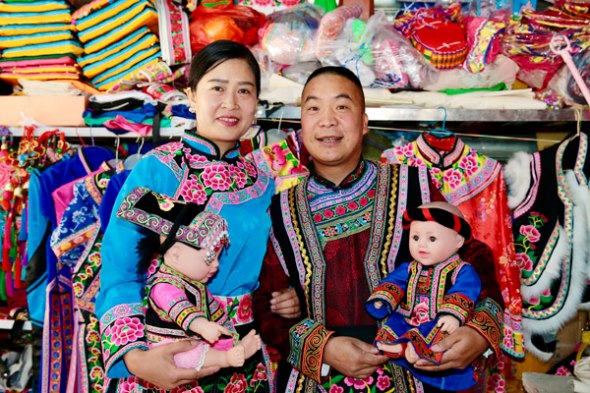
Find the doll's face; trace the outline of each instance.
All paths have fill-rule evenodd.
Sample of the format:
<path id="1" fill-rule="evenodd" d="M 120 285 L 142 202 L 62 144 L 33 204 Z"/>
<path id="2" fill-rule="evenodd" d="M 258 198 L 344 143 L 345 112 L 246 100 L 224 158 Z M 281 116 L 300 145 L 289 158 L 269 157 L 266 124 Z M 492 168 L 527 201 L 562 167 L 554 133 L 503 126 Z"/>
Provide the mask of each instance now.
<path id="1" fill-rule="evenodd" d="M 188 245 L 181 242 L 176 242 L 166 253 L 164 259 L 164 263 L 192 279 L 206 284 L 216 273 L 219 267 L 219 263 L 218 259 L 221 249 L 216 250 L 216 255 L 208 265 L 205 261 L 207 250 L 206 248 L 198 250 Z"/>
<path id="2" fill-rule="evenodd" d="M 434 265 L 445 260 L 458 251 L 464 241 L 463 237 L 451 229 L 432 221 L 412 221 L 410 228 L 410 242 L 409 246 L 412 257 L 417 261 L 424 265 L 429 266 Z"/>

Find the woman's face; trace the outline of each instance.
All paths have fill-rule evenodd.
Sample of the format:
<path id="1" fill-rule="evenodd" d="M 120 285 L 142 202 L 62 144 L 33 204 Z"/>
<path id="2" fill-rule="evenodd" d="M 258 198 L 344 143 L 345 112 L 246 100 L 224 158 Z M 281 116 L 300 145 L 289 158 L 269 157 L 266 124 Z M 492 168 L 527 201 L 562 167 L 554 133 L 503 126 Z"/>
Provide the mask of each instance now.
<path id="1" fill-rule="evenodd" d="M 198 83 L 195 90 L 188 90 L 189 103 L 196 113 L 198 134 L 216 143 L 222 154 L 234 147 L 239 139 L 253 123 L 257 107 L 257 95 L 254 75 L 246 61 L 241 59 L 230 59 L 218 65 L 203 76 Z"/>

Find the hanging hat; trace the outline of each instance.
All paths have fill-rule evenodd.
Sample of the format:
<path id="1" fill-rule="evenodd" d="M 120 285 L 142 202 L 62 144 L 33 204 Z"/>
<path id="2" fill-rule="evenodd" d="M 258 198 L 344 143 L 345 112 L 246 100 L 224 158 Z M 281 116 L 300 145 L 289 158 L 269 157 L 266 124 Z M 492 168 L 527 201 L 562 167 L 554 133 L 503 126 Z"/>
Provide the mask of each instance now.
<path id="1" fill-rule="evenodd" d="M 187 203 L 173 199 L 165 195 L 154 192 L 144 187 L 137 187 L 124 198 L 116 216 L 145 228 L 155 233 L 167 237 L 160 247 L 159 253 L 164 254 L 176 241 L 184 243 L 197 249 L 207 249 L 205 261 L 208 265 L 214 259 L 218 251 L 229 244 L 227 224 L 224 218 L 212 212 L 204 211 L 202 205 Z"/>
<path id="2" fill-rule="evenodd" d="M 466 243 L 472 239 L 472 233 L 470 225 L 462 218 L 444 209 L 432 207 L 426 207 L 422 208 L 413 208 L 405 211 L 403 217 L 403 229 L 409 229 L 412 221 L 432 221 L 444 226 L 455 231 L 464 238 Z"/>

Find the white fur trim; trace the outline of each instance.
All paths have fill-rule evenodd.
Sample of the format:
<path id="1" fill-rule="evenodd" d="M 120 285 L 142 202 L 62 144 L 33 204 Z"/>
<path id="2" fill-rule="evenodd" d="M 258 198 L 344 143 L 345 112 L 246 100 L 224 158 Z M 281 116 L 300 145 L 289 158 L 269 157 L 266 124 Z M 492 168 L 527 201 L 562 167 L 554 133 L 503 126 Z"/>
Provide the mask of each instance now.
<path id="1" fill-rule="evenodd" d="M 503 169 L 507 187 L 508 199 L 508 205 L 511 210 L 515 209 L 520 204 L 523 202 L 529 190 L 531 178 L 530 170 L 532 155 L 525 152 L 516 152 L 509 160 Z"/>
<path id="2" fill-rule="evenodd" d="M 554 353 L 543 352 L 533 345 L 531 340 L 530 339 L 530 335 L 529 333 L 525 331 L 525 341 L 524 343 L 526 351 L 530 353 L 539 359 L 545 362 L 549 361 L 552 357 L 553 357 Z"/>

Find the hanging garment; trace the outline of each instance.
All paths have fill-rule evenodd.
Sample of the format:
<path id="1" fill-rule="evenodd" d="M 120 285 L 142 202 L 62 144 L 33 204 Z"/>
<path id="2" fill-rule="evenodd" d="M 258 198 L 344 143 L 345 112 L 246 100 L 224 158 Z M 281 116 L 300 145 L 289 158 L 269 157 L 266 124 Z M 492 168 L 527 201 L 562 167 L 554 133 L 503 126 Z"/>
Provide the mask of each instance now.
<path id="1" fill-rule="evenodd" d="M 534 154 L 518 153 L 508 163 L 505 170 L 510 191 L 509 205 L 513 210 L 514 223 L 513 227 L 517 260 L 521 270 L 521 289 L 523 297 L 523 320 L 527 350 L 543 360 L 548 360 L 556 349 L 555 334 L 576 312 L 587 284 L 588 254 L 588 188 L 587 177 L 584 173 L 588 154 L 588 136 L 584 132 L 578 137 L 570 137 L 559 144 Z"/>
<path id="2" fill-rule="evenodd" d="M 515 259 L 509 209 L 507 204 L 506 187 L 500 165 L 497 161 L 483 155 L 456 138 L 454 146 L 450 146 L 449 151 L 440 151 L 430 146 L 422 134 L 416 141 L 383 151 L 382 159 L 388 162 L 428 168 L 433 182 L 447 200 L 459 208 L 473 229 L 473 236 L 488 245 L 494 254 L 497 278 L 500 284 L 505 305 L 504 313 L 502 349 L 509 355 L 519 358 L 524 357 L 522 326 L 522 302 L 520 292 L 520 274 Z"/>

